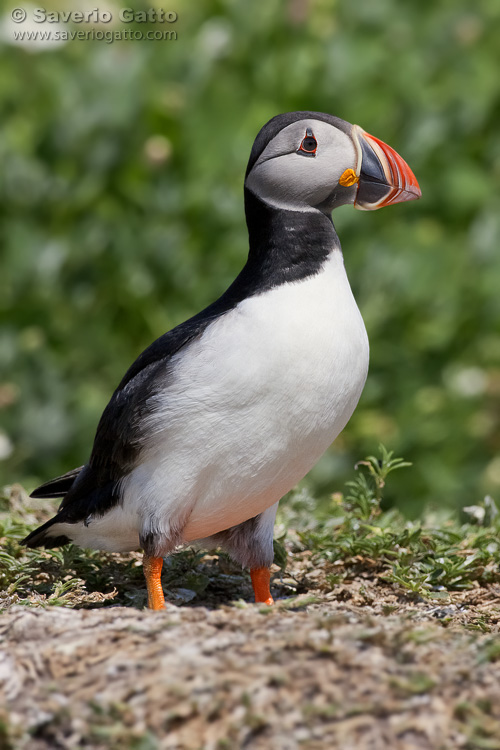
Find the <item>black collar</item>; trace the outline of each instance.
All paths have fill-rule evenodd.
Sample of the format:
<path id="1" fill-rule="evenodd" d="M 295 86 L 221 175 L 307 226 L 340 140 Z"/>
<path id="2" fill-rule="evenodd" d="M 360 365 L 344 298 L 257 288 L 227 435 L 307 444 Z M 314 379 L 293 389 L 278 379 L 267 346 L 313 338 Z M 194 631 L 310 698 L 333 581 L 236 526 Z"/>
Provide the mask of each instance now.
<path id="1" fill-rule="evenodd" d="M 245 210 L 249 236 L 249 254 L 246 264 L 234 282 L 216 303 L 231 300 L 232 306 L 246 298 L 288 282 L 298 281 L 319 272 L 330 252 L 341 247 L 331 218 L 318 210 L 303 212 L 275 208 L 257 197 L 249 189 L 245 188 Z"/>

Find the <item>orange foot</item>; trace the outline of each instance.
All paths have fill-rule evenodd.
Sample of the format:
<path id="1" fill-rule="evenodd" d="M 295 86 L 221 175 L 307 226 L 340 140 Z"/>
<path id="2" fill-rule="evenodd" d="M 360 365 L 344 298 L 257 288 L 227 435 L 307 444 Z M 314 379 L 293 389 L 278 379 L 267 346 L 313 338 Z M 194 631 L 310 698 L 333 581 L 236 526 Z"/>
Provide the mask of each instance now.
<path id="1" fill-rule="evenodd" d="M 266 567 L 261 567 L 259 568 L 253 568 L 250 572 L 256 603 L 263 603 L 271 606 L 274 602 L 270 592 L 270 570 Z"/>
<path id="2" fill-rule="evenodd" d="M 165 608 L 165 601 L 161 583 L 161 573 L 163 562 L 163 558 L 159 557 L 151 557 L 144 552 L 143 559 L 143 568 L 147 586 L 148 598 L 148 607 L 153 610 L 160 610 Z"/>

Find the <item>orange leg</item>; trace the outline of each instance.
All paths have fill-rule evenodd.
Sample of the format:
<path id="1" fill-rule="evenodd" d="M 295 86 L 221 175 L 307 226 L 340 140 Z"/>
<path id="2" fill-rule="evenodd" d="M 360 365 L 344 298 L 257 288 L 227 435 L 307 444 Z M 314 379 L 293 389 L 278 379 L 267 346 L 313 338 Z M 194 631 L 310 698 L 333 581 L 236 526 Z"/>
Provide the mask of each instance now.
<path id="1" fill-rule="evenodd" d="M 161 572 L 163 564 L 163 558 L 159 557 L 151 557 L 144 553 L 143 558 L 143 568 L 147 586 L 148 598 L 148 607 L 153 610 L 160 610 L 165 608 L 165 601 L 161 583 Z"/>
<path id="2" fill-rule="evenodd" d="M 253 568 L 250 572 L 256 603 L 264 603 L 271 606 L 274 602 L 270 592 L 270 570 L 266 567 L 261 567 L 259 568 Z"/>

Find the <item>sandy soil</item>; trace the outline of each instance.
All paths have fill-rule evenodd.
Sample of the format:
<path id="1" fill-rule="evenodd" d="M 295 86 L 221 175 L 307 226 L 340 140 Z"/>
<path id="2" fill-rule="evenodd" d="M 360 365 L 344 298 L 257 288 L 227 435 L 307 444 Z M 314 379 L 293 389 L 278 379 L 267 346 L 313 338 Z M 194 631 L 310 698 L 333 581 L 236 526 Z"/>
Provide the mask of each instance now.
<path id="1" fill-rule="evenodd" d="M 200 750 L 264 749 L 417 750 L 500 750 L 500 586 L 453 595 L 441 604 L 410 600 L 366 577 L 343 584 L 326 593 L 317 571 L 311 570 L 300 586 L 309 592 L 270 608 L 239 602 L 211 608 L 212 602 L 197 600 L 189 606 L 169 606 L 159 614 L 132 608 L 108 606 L 102 609 L 32 608 L 16 605 L 0 616 L 0 718 L 0 748 L 43 750 L 62 748 Z"/>

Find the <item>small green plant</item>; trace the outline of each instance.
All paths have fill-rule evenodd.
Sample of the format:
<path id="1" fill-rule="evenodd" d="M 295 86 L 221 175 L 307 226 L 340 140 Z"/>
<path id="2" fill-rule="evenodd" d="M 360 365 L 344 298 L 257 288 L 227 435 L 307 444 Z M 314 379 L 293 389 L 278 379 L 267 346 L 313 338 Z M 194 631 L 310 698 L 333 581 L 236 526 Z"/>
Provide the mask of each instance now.
<path id="1" fill-rule="evenodd" d="M 437 599 L 447 597 L 449 591 L 471 588 L 476 581 L 482 585 L 499 580 L 500 546 L 498 542 L 500 531 L 499 515 L 493 500 L 488 496 L 482 504 L 472 506 L 472 523 L 460 524 L 457 518 L 451 517 L 431 521 L 425 517 L 419 522 L 407 521 L 395 508 L 382 512 L 381 505 L 387 479 L 393 471 L 411 466 L 409 462 L 396 458 L 384 446 L 380 446 L 380 457 L 370 456 L 356 464 L 356 477 L 346 483 L 346 495 L 335 494 L 330 505 L 331 516 L 298 533 L 304 545 L 315 552 L 318 558 L 337 563 L 335 573 L 327 577 L 332 587 L 342 579 L 366 569 L 376 578 L 395 585 L 400 591 L 412 596 Z M 339 569 L 339 562 L 343 562 L 343 568 Z"/>
<path id="2" fill-rule="evenodd" d="M 393 458 L 393 453 L 380 444 L 379 448 L 381 453 L 380 458 L 370 456 L 354 465 L 357 472 L 355 479 L 347 482 L 348 493 L 345 497 L 343 503 L 346 510 L 354 517 L 368 521 L 380 515 L 380 505 L 387 477 L 395 470 L 411 466 L 411 463 L 407 462 L 400 458 Z M 363 473 L 360 468 L 366 469 L 367 473 Z"/>

